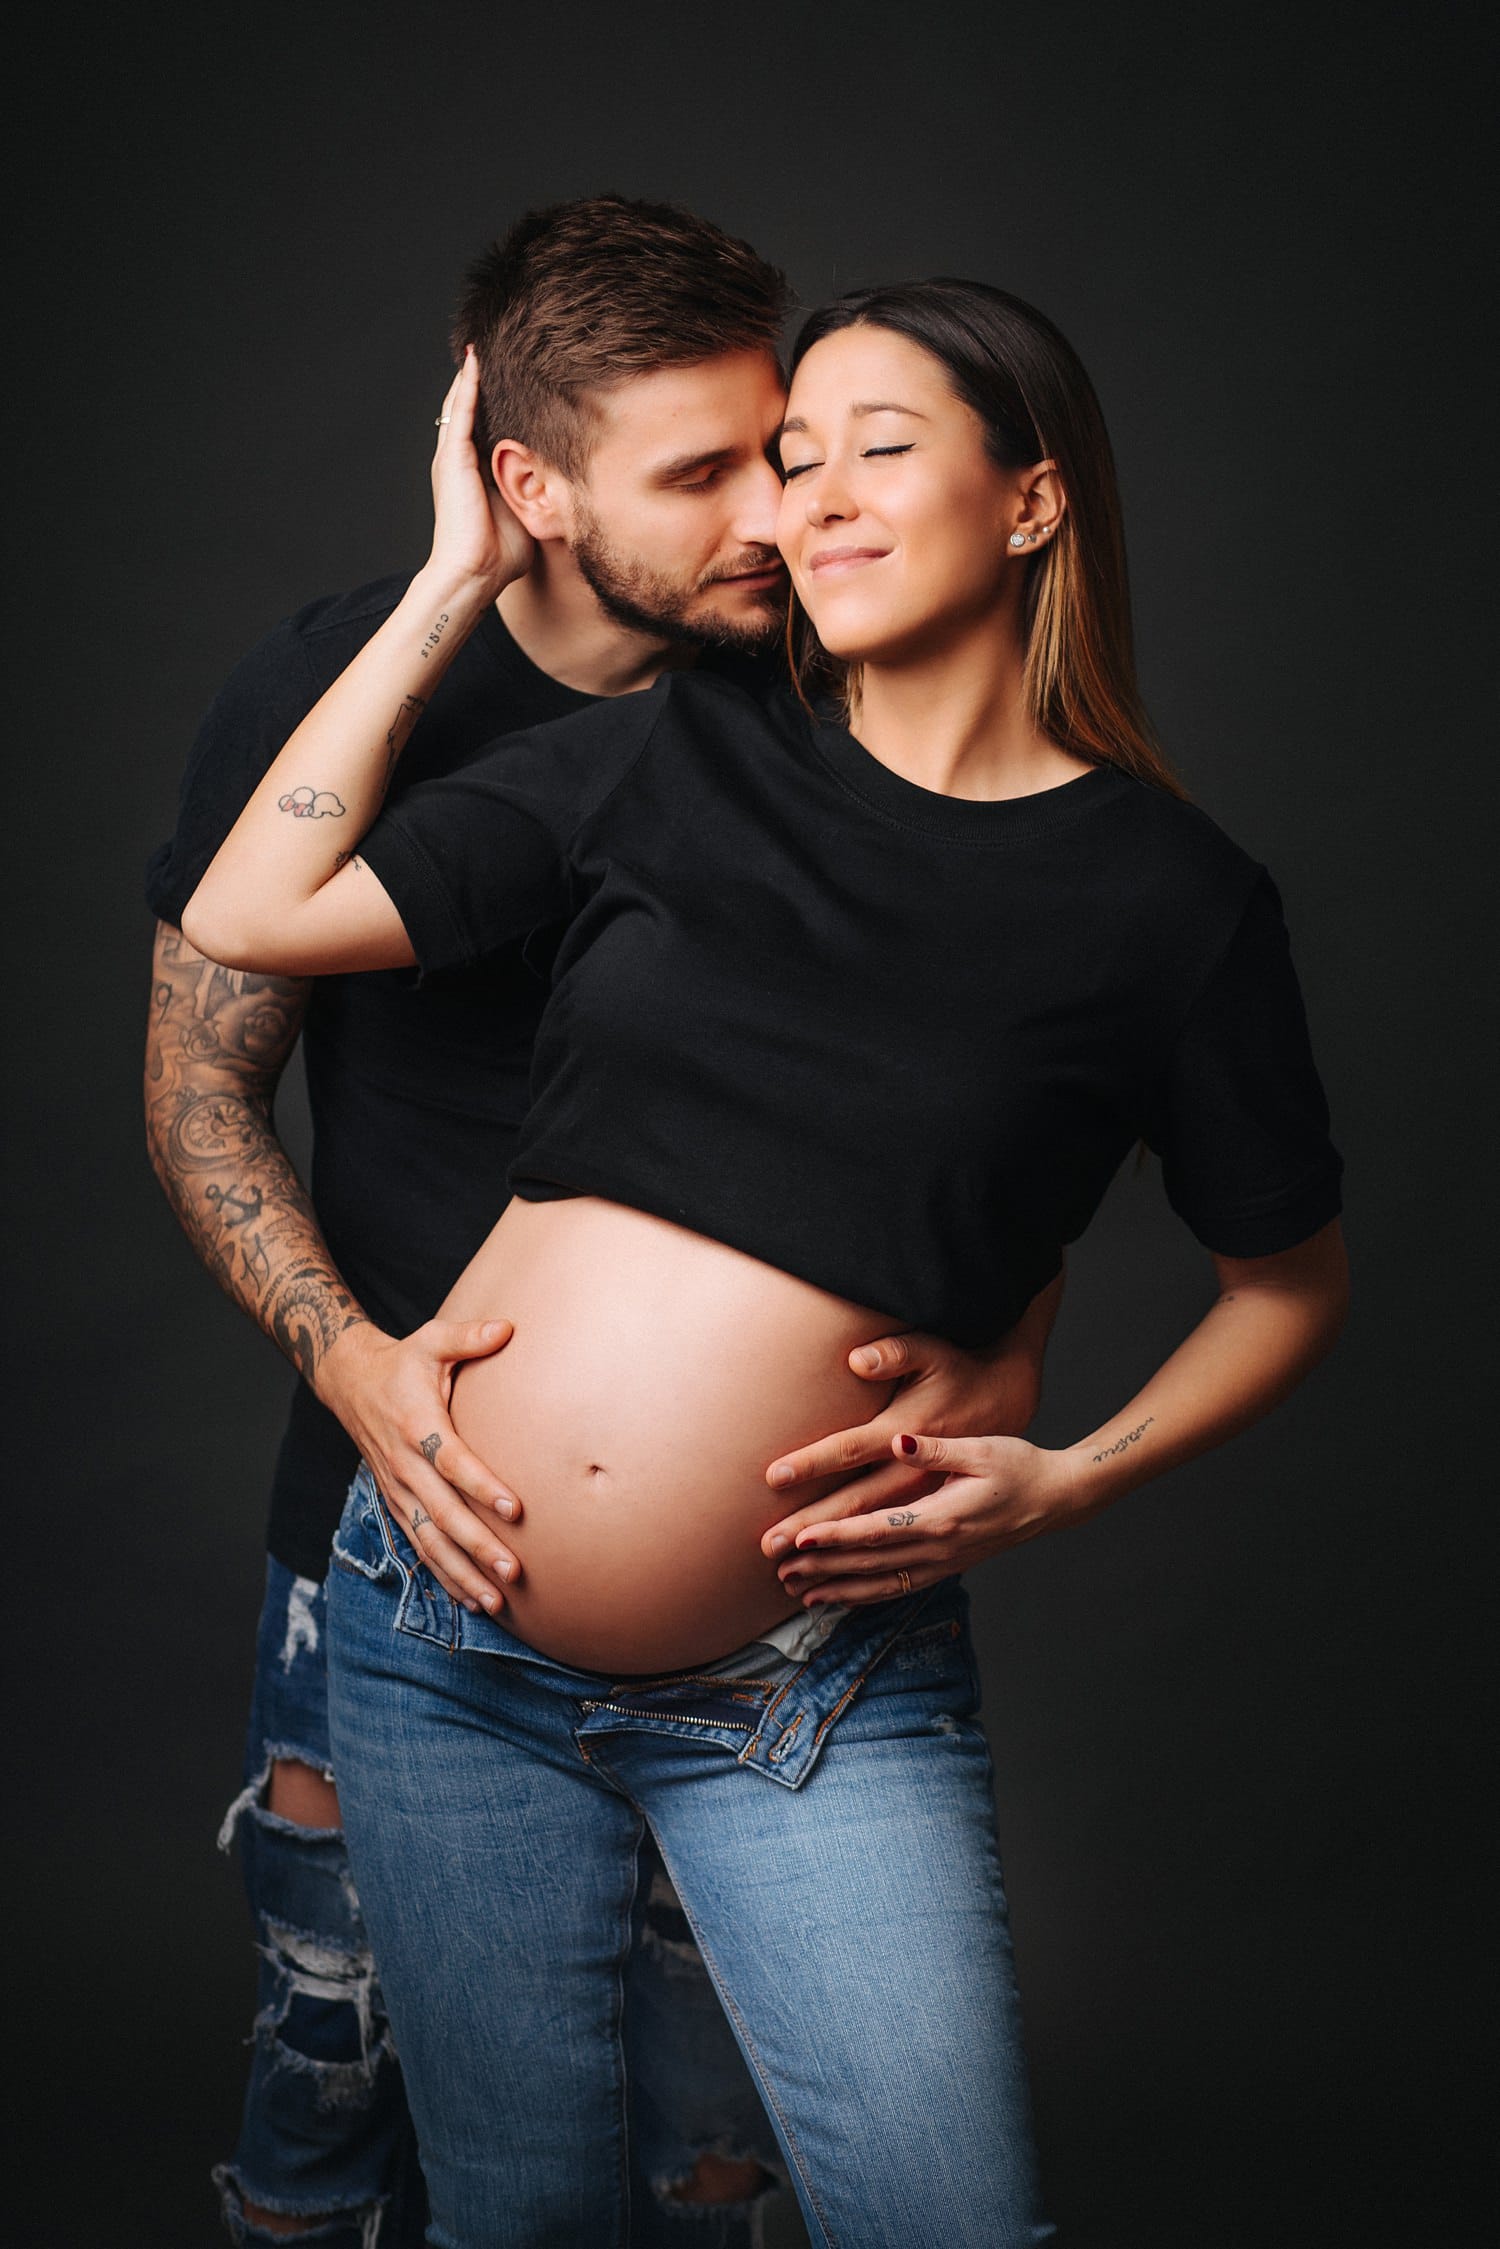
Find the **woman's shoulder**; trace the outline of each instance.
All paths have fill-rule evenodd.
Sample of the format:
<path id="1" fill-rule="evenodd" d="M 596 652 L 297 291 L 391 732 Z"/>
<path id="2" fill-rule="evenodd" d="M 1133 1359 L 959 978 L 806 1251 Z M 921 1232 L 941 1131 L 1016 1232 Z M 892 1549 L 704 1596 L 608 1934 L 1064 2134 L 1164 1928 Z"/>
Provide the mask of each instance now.
<path id="1" fill-rule="evenodd" d="M 1271 882 L 1265 866 L 1220 824 L 1203 805 L 1150 782 L 1127 777 L 1127 786 L 1118 791 L 1107 849 L 1114 855 L 1121 878 L 1128 882 L 1148 911 L 1208 930 L 1232 929 L 1257 891 Z"/>

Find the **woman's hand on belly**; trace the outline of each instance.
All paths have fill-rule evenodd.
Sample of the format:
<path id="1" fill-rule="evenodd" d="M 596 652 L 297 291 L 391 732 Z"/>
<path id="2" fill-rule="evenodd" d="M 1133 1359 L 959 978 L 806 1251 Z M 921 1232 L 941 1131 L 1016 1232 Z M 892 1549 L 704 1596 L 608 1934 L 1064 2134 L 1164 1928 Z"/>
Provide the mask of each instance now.
<path id="1" fill-rule="evenodd" d="M 907 1432 L 892 1440 L 892 1449 L 928 1486 L 926 1496 L 803 1528 L 779 1571 L 784 1587 L 810 1609 L 825 1603 L 874 1603 L 923 1588 L 960 1573 L 992 1555 L 1054 1529 L 1081 1522 L 1098 1509 L 1068 1457 L 1004 1435 L 959 1439 L 916 1436 Z"/>
<path id="2" fill-rule="evenodd" d="M 897 1383 L 884 1408 L 859 1425 L 839 1431 L 770 1463 L 765 1478 L 773 1490 L 787 1493 L 833 1475 L 839 1483 L 813 1505 L 806 1494 L 803 1504 L 767 1529 L 762 1548 L 771 1559 L 787 1555 L 803 1529 L 906 1504 L 932 1490 L 933 1476 L 893 1454 L 893 1439 L 905 1431 L 933 1435 L 1021 1435 L 1038 1410 L 1044 1352 L 1062 1295 L 1061 1273 L 1033 1301 L 1017 1325 L 990 1350 L 968 1351 L 941 1338 L 917 1332 L 886 1337 L 850 1352 L 849 1368 L 867 1383 Z"/>

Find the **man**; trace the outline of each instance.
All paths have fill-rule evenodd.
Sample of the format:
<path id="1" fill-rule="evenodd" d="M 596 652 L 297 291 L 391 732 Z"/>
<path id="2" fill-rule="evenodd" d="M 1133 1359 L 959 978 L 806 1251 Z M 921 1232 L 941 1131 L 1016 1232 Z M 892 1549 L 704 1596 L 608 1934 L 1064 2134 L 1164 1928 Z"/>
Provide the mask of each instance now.
<path id="1" fill-rule="evenodd" d="M 508 1328 L 437 1324 L 429 1316 L 498 1216 L 545 992 L 546 938 L 419 985 L 403 974 L 328 978 L 315 987 L 218 967 L 186 945 L 176 924 L 208 860 L 285 738 L 399 599 L 395 578 L 300 612 L 244 660 L 208 716 L 185 779 L 175 836 L 153 859 L 147 893 L 159 918 L 146 1080 L 148 1131 L 156 1171 L 199 1257 L 302 1372 L 272 1486 L 267 1587 L 245 1777 L 222 1837 L 239 1830 L 262 1953 L 261 1998 L 240 2146 L 219 2177 L 232 2230 L 250 2242 L 310 2232 L 326 2242 L 420 2239 L 421 2200 L 400 2079 L 343 1849 L 326 1729 L 322 1596 L 329 1544 L 359 1452 L 448 1591 L 498 1614 L 513 1561 L 500 1534 L 509 1495 L 454 1431 L 446 1408 L 455 1367 L 504 1344 Z M 787 304 L 783 278 L 745 245 L 672 208 L 599 197 L 531 215 L 472 267 L 454 341 L 475 343 L 482 375 L 481 458 L 535 544 L 535 558 L 454 662 L 402 756 L 396 788 L 463 763 L 496 736 L 650 684 L 669 662 L 774 662 L 788 597 L 773 538 L 780 481 L 768 458 L 784 397 L 776 350 Z M 780 2166 L 774 2141 L 664 1875 L 648 1863 L 646 1932 L 627 1965 L 624 2037 L 632 2104 L 633 2238 L 750 2240 L 750 2206 Z M 905 1381 L 901 1425 L 974 1431 L 1023 1426 L 1034 1402 L 1037 1346 L 1016 1345 L 986 1362 L 913 1336 L 889 1339 L 862 1374 Z M 276 1138 L 271 1113 L 278 1076 L 301 1034 L 316 1138 L 309 1198 Z"/>

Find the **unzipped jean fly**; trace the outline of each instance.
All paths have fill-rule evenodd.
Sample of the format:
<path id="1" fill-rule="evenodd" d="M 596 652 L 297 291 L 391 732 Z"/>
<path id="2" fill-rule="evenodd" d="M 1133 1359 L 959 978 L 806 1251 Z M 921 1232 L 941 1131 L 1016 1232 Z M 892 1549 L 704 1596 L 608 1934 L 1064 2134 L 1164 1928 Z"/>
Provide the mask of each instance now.
<path id="1" fill-rule="evenodd" d="M 892 1603 L 852 1608 L 803 1664 L 752 1647 L 743 1664 L 625 1682 L 567 1668 L 448 1599 L 359 1472 L 335 1541 L 329 1589 L 331 1735 L 349 1846 L 418 2132 L 439 2249 L 616 2249 L 629 2239 L 631 2196 L 657 2191 L 627 2141 L 625 2095 L 634 2030 L 622 2001 L 622 1966 L 651 1904 L 639 1873 L 643 1840 L 654 1840 L 774 2126 L 814 2249 L 1018 2249 L 1054 2238 L 1042 2214 L 1019 2005 L 965 1594 L 957 1579 Z"/>

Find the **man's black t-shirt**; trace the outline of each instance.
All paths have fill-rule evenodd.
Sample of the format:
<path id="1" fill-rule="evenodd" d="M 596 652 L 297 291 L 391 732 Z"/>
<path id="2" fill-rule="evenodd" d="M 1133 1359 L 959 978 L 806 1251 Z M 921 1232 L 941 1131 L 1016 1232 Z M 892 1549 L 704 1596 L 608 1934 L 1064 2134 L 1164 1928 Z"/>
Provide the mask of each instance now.
<path id="1" fill-rule="evenodd" d="M 1208 1248 L 1234 1258 L 1268 1255 L 1300 1243 L 1338 1213 L 1340 1171 L 1272 879 L 1196 808 L 1106 766 L 1027 798 L 975 803 L 925 791 L 885 767 L 842 727 L 812 718 L 789 695 L 686 672 L 509 741 L 448 775 L 406 789 L 365 835 L 359 850 L 398 906 L 424 971 L 449 973 L 533 927 L 565 921 L 509 1184 L 527 1200 L 590 1192 L 655 1213 L 903 1323 L 980 1345 L 1010 1327 L 1092 1216 L 1124 1154 L 1141 1137 L 1160 1153 L 1169 1200 Z"/>
<path id="2" fill-rule="evenodd" d="M 500 1214 L 518 1126 L 526 1111 L 533 1040 L 546 996 L 544 938 L 524 958 L 521 942 L 502 943 L 469 963 L 418 982 L 407 972 L 320 978 L 313 990 L 302 1036 L 314 1137 L 311 1194 L 332 1255 L 372 1318 L 398 1335 L 429 1319 Z M 235 669 L 200 730 L 183 782 L 175 834 L 152 856 L 146 898 L 158 918 L 174 924 L 245 801 L 300 720 L 390 614 L 407 582 L 395 577 L 309 606 L 280 626 Z M 394 794 L 463 764 L 501 735 L 587 707 L 593 699 L 560 684 L 531 664 L 492 611 L 454 660 L 403 755 Z M 268 1536 L 272 1554 L 299 1574 L 320 1580 L 357 1455 L 337 1420 L 299 1382 L 274 1475 Z"/>

